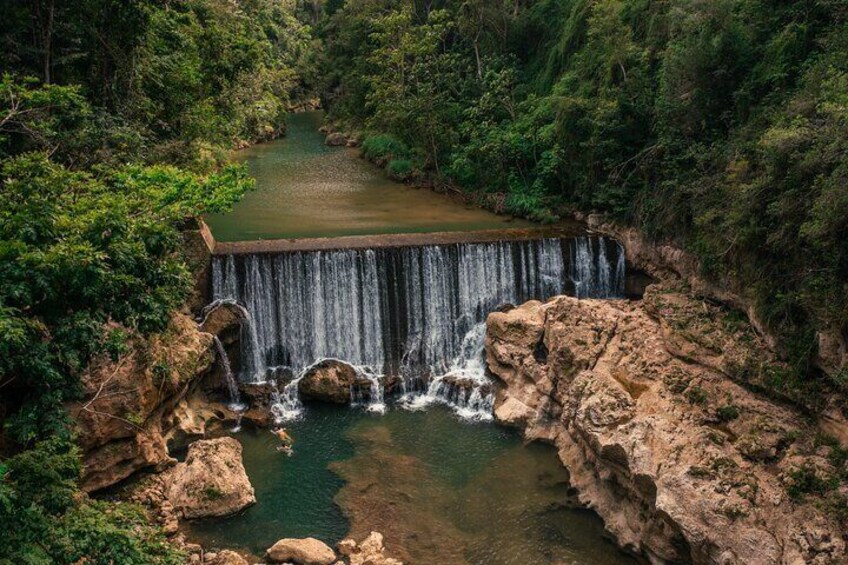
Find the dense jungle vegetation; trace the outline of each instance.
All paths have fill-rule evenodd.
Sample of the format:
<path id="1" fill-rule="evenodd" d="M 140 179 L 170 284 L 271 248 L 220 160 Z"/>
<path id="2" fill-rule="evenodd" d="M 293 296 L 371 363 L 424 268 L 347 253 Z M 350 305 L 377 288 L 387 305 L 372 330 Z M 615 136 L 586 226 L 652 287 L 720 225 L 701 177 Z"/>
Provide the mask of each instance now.
<path id="1" fill-rule="evenodd" d="M 734 279 L 746 290 L 793 365 L 791 371 L 774 377 L 773 388 L 814 404 L 821 386 L 848 388 L 846 372 L 828 381 L 810 374 L 815 328 L 829 327 L 848 336 L 848 4 L 840 0 L 93 0 L 0 0 L 0 413 L 2 432 L 0 471 L 0 563 L 178 563 L 180 557 L 134 506 L 90 500 L 76 488 L 81 463 L 62 406 L 79 395 L 79 376 L 95 352 L 121 353 L 128 332 L 160 332 L 188 295 L 191 277 L 180 253 L 180 231 L 193 216 L 228 209 L 251 185 L 243 170 L 226 164 L 227 150 L 280 135 L 287 109 L 319 91 L 333 121 L 366 134 L 364 154 L 386 164 L 391 175 L 463 191 L 496 210 L 550 222 L 575 210 L 603 212 L 658 237 L 671 238 L 699 256 L 709 277 Z"/>
<path id="2" fill-rule="evenodd" d="M 838 0 L 431 0 L 368 0 L 329 5 L 320 32 L 326 42 L 322 70 L 325 98 L 333 118 L 346 127 L 370 132 L 364 151 L 400 178 L 423 176 L 444 187 L 458 188 L 498 210 L 546 221 L 576 210 L 602 212 L 658 237 L 671 238 L 700 257 L 706 274 L 717 280 L 736 280 L 793 363 L 791 371 L 771 377 L 774 390 L 815 403 L 820 385 L 847 388 L 845 371 L 828 382 L 809 378 L 809 361 L 816 351 L 813 329 L 827 327 L 848 337 L 848 4 Z"/>
<path id="3" fill-rule="evenodd" d="M 313 51 L 307 12 L 293 2 L 255 0 L 235 3 L 225 0 L 152 1 L 82 0 L 0 1 L 0 39 L 3 49 L 0 83 L 0 418 L 3 422 L 3 451 L 19 454 L 0 463 L 0 563 L 48 563 L 131 564 L 180 563 L 183 559 L 146 520 L 138 507 L 90 500 L 76 489 L 81 464 L 62 406 L 80 393 L 79 376 L 94 353 L 120 354 L 129 332 L 151 333 L 164 329 L 172 312 L 182 306 L 193 282 L 180 252 L 181 230 L 190 218 L 230 207 L 251 184 L 243 170 L 226 164 L 227 149 L 279 135 L 289 105 L 300 97 L 311 67 L 308 58 Z"/>

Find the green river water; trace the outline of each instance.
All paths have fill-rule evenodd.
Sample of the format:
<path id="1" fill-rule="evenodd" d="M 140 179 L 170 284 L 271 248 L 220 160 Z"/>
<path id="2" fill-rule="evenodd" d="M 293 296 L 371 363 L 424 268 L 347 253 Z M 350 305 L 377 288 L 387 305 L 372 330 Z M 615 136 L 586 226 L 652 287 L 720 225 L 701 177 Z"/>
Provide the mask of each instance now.
<path id="1" fill-rule="evenodd" d="M 529 222 L 499 216 L 426 189 L 416 189 L 389 180 L 382 171 L 358 156 L 355 149 L 327 147 L 318 129 L 323 121 L 323 112 L 306 112 L 291 115 L 288 120 L 286 137 L 246 149 L 235 154 L 237 161 L 246 163 L 250 173 L 256 180 L 256 190 L 248 194 L 230 213 L 210 216 L 206 220 L 218 241 L 234 241 L 294 238 L 474 230 L 533 226 Z"/>
<path id="2" fill-rule="evenodd" d="M 437 406 L 416 413 L 394 408 L 384 415 L 367 413 L 363 410 L 311 404 L 304 418 L 287 425 L 296 442 L 291 458 L 276 451 L 277 441 L 267 430 L 246 430 L 234 435 L 244 446 L 244 465 L 256 492 L 257 504 L 230 518 L 197 522 L 191 526 L 190 536 L 210 548 L 238 548 L 258 556 L 280 538 L 313 536 L 332 545 L 350 534 L 361 540 L 373 529 L 384 534 L 390 553 L 412 564 L 489 565 L 572 564 L 608 565 L 634 563 L 606 538 L 600 518 L 576 504 L 567 475 L 551 446 L 523 443 L 518 432 L 489 423 L 465 422 L 447 408 Z"/>

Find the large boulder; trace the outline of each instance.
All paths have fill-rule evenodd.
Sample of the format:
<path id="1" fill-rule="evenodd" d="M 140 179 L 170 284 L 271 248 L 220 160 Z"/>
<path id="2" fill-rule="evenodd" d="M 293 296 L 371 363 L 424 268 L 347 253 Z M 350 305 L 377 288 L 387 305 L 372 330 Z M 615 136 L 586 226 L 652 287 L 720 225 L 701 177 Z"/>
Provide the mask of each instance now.
<path id="1" fill-rule="evenodd" d="M 296 539 L 286 538 L 275 543 L 267 552 L 267 558 L 273 563 L 294 563 L 298 565 L 330 565 L 336 561 L 336 556 L 333 550 L 322 542 L 314 538 Z"/>
<path id="2" fill-rule="evenodd" d="M 242 463 L 242 445 L 236 440 L 229 437 L 212 440 L 203 440 L 194 443 L 190 446 L 186 460 L 170 470 L 166 481 L 165 496 L 177 512 L 189 519 L 230 515 L 256 502 L 254 492 Z"/>
<path id="3" fill-rule="evenodd" d="M 347 404 L 351 402 L 351 389 L 357 383 L 358 377 L 356 369 L 347 363 L 335 360 L 325 360 L 315 365 L 309 369 L 299 383 L 298 388 L 300 394 L 307 398 L 338 404 Z"/>
<path id="4" fill-rule="evenodd" d="M 488 367 L 503 384 L 496 397 L 495 418 L 524 427 L 526 437 L 554 443 L 582 502 L 596 510 L 621 545 L 656 562 L 717 563 L 845 563 L 848 556 L 840 525 L 834 515 L 823 511 L 829 498 L 848 490 L 846 481 L 824 496 L 810 492 L 808 501 L 788 495 L 796 478 L 806 476 L 804 469 L 829 449 L 815 444 L 815 430 L 799 411 L 779 405 L 741 385 L 757 384 L 753 367 L 764 373 L 781 368 L 757 332 L 720 308 L 668 287 L 650 286 L 643 303 L 558 297 L 544 304 L 531 302 L 509 312 L 488 316 L 486 346 Z M 840 481 L 838 473 L 828 469 L 826 463 L 817 466 L 827 483 Z"/>

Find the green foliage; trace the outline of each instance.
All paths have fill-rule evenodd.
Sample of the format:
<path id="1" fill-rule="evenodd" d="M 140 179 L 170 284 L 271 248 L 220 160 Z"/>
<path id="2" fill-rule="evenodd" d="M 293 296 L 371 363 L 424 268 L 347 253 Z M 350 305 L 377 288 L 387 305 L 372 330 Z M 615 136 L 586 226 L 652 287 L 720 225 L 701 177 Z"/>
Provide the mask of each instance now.
<path id="1" fill-rule="evenodd" d="M 387 165 L 386 169 L 390 177 L 401 182 L 408 180 L 412 177 L 413 171 L 413 166 L 411 161 L 407 159 L 393 159 Z"/>
<path id="2" fill-rule="evenodd" d="M 162 331 L 172 311 L 181 305 L 191 286 L 189 274 L 177 251 L 181 242 L 179 227 L 186 218 L 226 209 L 250 186 L 244 170 L 232 167 L 204 178 L 167 166 L 146 167 L 130 166 L 117 169 L 99 167 L 91 172 L 73 171 L 47 160 L 42 154 L 29 153 L 4 161 L 0 167 L 0 325 L 4 330 L 0 336 L 0 382 L 9 385 L 4 392 L 21 400 L 22 409 L 6 423 L 20 442 L 28 443 L 43 433 L 56 433 L 62 402 L 76 395 L 77 378 L 93 352 L 104 348 L 118 354 L 120 334 L 103 331 L 107 320 L 145 332 Z"/>
<path id="3" fill-rule="evenodd" d="M 698 255 L 708 276 L 737 279 L 773 334 L 777 336 L 794 375 L 775 375 L 775 386 L 801 391 L 809 386 L 809 362 L 815 351 L 815 329 L 829 327 L 848 336 L 848 99 L 848 8 L 840 2 L 737 0 L 648 2 L 644 0 L 539 0 L 523 3 L 446 0 L 427 10 L 408 0 L 346 3 L 319 25 L 327 46 L 323 58 L 325 100 L 336 120 L 356 123 L 400 139 L 422 158 L 421 168 L 439 181 L 461 186 L 498 210 L 537 219 L 554 219 L 560 209 L 603 212 L 643 228 L 650 235 L 672 238 Z M 845 378 L 834 378 L 829 386 L 845 389 Z"/>
<path id="4" fill-rule="evenodd" d="M 739 408 L 737 406 L 730 404 L 719 407 L 716 411 L 716 414 L 720 422 L 728 422 L 734 420 L 738 418 L 740 414 Z"/>
<path id="5" fill-rule="evenodd" d="M 406 159 L 411 155 L 410 150 L 405 144 L 395 137 L 387 134 L 382 134 L 367 137 L 362 144 L 362 152 L 365 157 L 370 160 L 379 163 L 384 163 L 396 159 Z"/>
<path id="6" fill-rule="evenodd" d="M 0 546 L 0 563 L 57 564 L 73 564 L 82 562 L 106 565 L 117 563 L 132 565 L 175 565 L 183 562 L 184 557 L 169 544 L 158 529 L 149 525 L 143 511 L 134 505 L 93 501 L 78 492 L 76 482 L 81 468 L 78 449 L 66 439 L 52 438 L 4 462 L 0 467 L 0 537 L 5 541 Z"/>
<path id="7" fill-rule="evenodd" d="M 838 486 L 838 480 L 834 477 L 824 477 L 819 474 L 814 466 L 805 463 L 805 465 L 789 473 L 790 484 L 787 490 L 789 495 L 796 500 L 801 500 L 807 495 L 813 494 L 823 497 Z"/>
<path id="8" fill-rule="evenodd" d="M 124 163 L 130 160 L 172 163 L 203 171 L 224 160 L 217 148 L 229 148 L 240 142 L 270 139 L 282 131 L 285 113 L 292 100 L 308 96 L 301 76 L 308 76 L 315 48 L 309 27 L 297 19 L 298 3 L 263 0 L 235 3 L 225 0 L 192 0 L 174 3 L 118 2 L 111 0 L 79 0 L 61 3 L 0 0 L 5 17 L 0 22 L 0 37 L 8 54 L 0 70 L 4 73 L 0 88 L 0 100 L 14 111 L 0 118 L 0 157 L 39 147 L 48 148 L 55 159 L 78 168 L 101 162 Z"/>

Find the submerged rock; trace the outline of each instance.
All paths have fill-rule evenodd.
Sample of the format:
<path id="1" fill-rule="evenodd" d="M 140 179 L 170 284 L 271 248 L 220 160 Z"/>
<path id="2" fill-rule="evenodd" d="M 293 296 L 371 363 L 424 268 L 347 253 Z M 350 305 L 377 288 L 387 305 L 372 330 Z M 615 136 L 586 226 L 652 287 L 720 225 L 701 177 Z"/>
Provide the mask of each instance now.
<path id="1" fill-rule="evenodd" d="M 294 563 L 298 565 L 330 565 L 336 561 L 336 556 L 333 550 L 322 542 L 314 538 L 296 539 L 286 538 L 275 543 L 267 552 L 267 558 L 274 563 Z"/>
<path id="2" fill-rule="evenodd" d="M 299 382 L 298 387 L 300 394 L 307 398 L 338 404 L 347 404 L 351 402 L 351 390 L 358 380 L 358 375 L 356 369 L 347 363 L 335 360 L 325 360 L 312 367 Z"/>
<path id="3" fill-rule="evenodd" d="M 720 309 L 669 289 L 651 286 L 644 303 L 556 298 L 545 304 L 530 302 L 510 312 L 489 315 L 486 347 L 488 367 L 504 384 L 496 399 L 496 419 L 525 427 L 526 437 L 554 442 L 583 503 L 597 511 L 623 547 L 648 556 L 653 562 L 734 563 L 845 563 L 846 548 L 838 522 L 811 503 L 790 500 L 784 478 L 798 476 L 799 462 L 813 457 L 815 432 L 798 412 L 772 402 L 733 382 L 739 367 L 766 367 L 774 363 L 763 340 L 747 326 L 741 326 Z M 535 354 L 541 345 L 548 354 Z"/>
<path id="4" fill-rule="evenodd" d="M 358 544 L 352 539 L 346 539 L 338 544 L 339 553 L 347 558 L 350 565 L 403 565 L 403 562 L 385 555 L 384 539 L 382 534 L 372 531 L 363 541 Z"/>
<path id="5" fill-rule="evenodd" d="M 179 464 L 169 471 L 166 481 L 165 497 L 182 516 L 189 519 L 230 515 L 256 502 L 255 495 L 242 463 L 242 446 L 236 439 L 226 437 L 218 439 L 198 441 L 191 445 L 185 462 Z"/>
<path id="6" fill-rule="evenodd" d="M 249 565 L 248 561 L 239 554 L 229 550 L 224 550 L 215 554 L 211 560 L 208 553 L 205 562 L 208 565 Z"/>

